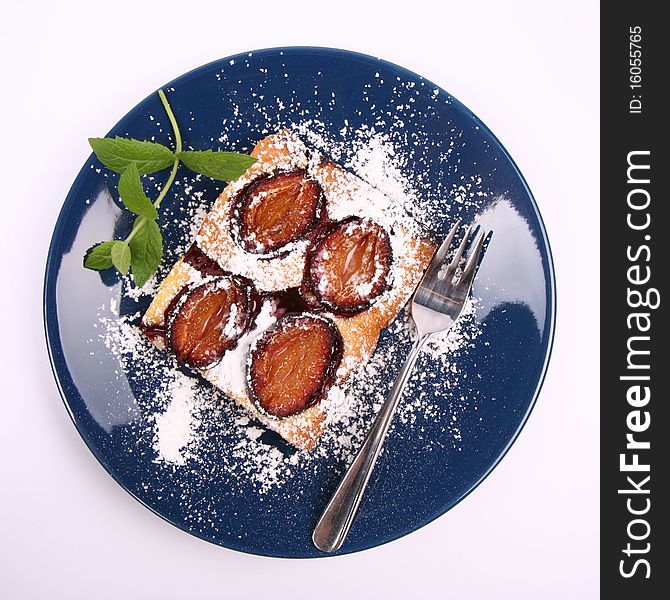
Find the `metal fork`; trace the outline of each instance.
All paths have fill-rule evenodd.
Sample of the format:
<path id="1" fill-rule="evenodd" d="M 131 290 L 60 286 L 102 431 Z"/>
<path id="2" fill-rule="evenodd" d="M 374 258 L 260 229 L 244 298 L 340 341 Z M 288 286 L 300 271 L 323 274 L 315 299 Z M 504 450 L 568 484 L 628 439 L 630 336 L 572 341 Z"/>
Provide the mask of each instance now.
<path id="1" fill-rule="evenodd" d="M 314 545 L 325 553 L 339 550 L 349 532 L 400 399 L 422 348 L 432 334 L 447 330 L 458 318 L 470 293 L 482 248 L 487 235 L 483 230 L 478 233 L 469 251 L 466 263 L 459 276 L 458 272 L 472 233 L 472 226 L 468 227 L 451 261 L 447 263 L 446 258 L 460 225 L 460 220 L 451 229 L 448 235 L 435 254 L 411 300 L 409 313 L 416 327 L 417 337 L 404 365 L 362 445 L 315 527 L 312 538 Z"/>

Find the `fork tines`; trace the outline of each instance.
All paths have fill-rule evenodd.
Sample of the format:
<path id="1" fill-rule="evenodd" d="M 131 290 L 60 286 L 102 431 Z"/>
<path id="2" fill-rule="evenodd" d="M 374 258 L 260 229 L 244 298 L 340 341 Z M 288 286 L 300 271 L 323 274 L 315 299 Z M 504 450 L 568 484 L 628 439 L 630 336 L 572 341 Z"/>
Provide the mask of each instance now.
<path id="1" fill-rule="evenodd" d="M 452 281 L 456 273 L 471 240 L 474 229 L 475 238 L 469 251 L 466 263 L 457 282 L 469 285 L 472 281 L 478 264 L 482 249 L 488 235 L 480 226 L 469 225 L 466 229 L 461 241 L 450 262 L 445 267 L 447 255 L 461 224 L 459 219 L 453 226 L 435 254 L 426 272 L 425 278 L 429 278 L 439 274 L 439 279 L 448 282 Z"/>

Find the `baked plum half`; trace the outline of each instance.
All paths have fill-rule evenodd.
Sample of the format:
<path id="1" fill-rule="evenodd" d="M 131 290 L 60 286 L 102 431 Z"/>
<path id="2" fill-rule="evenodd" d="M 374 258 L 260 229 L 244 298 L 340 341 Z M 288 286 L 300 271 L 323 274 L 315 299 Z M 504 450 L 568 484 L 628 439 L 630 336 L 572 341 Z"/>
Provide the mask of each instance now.
<path id="1" fill-rule="evenodd" d="M 235 205 L 233 228 L 239 244 L 249 253 L 274 256 L 281 252 L 286 245 L 302 237 L 316 225 L 322 208 L 323 194 L 320 185 L 314 180 L 309 178 L 303 169 L 259 179 L 242 191 Z"/>
<path id="2" fill-rule="evenodd" d="M 389 237 L 387 233 L 380 225 L 369 219 L 350 217 L 331 226 L 315 243 L 308 254 L 307 275 L 309 287 L 316 298 L 323 306 L 339 314 L 353 314 L 365 309 L 382 293 L 388 288 L 392 255 Z"/>
<path id="3" fill-rule="evenodd" d="M 251 288 L 235 278 L 226 275 L 209 279 L 199 285 L 184 288 L 169 308 L 166 315 L 167 335 L 167 344 L 179 360 L 193 367 L 202 368 L 212 365 L 221 359 L 226 350 L 232 348 L 248 326 L 251 312 Z"/>
<path id="4" fill-rule="evenodd" d="M 330 320 L 314 315 L 302 314 L 284 317 L 255 341 L 250 351 L 247 368 L 247 382 L 252 397 L 260 410 L 274 418 L 284 418 L 298 413 L 322 399 L 331 385 L 342 357 L 343 342 L 337 328 Z"/>

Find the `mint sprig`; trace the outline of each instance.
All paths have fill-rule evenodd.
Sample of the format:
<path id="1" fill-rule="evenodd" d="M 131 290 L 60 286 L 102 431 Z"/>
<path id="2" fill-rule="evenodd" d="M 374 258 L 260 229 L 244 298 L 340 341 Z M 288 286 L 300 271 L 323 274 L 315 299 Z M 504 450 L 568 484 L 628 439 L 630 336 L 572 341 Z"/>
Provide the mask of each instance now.
<path id="1" fill-rule="evenodd" d="M 123 173 L 126 168 L 134 164 L 141 175 L 161 170 L 170 166 L 174 160 L 174 154 L 169 148 L 158 143 L 118 137 L 112 138 L 89 138 L 89 142 L 97 158 L 105 167 L 118 173 Z"/>
<path id="2" fill-rule="evenodd" d="M 209 150 L 205 151 L 182 151 L 179 155 L 180 160 L 190 169 L 197 172 L 217 180 L 230 181 L 235 179 L 242 175 L 255 161 L 253 157 L 232 152 L 216 152 Z"/>
<path id="3" fill-rule="evenodd" d="M 114 241 L 107 241 L 95 245 L 88 250 L 84 263 L 84 267 L 95 270 L 105 270 L 110 268 L 114 265 L 111 256 L 111 250 L 114 245 L 120 242 Z"/>
<path id="4" fill-rule="evenodd" d="M 173 183 L 180 163 L 193 171 L 218 180 L 231 181 L 242 175 L 255 161 L 253 157 L 232 152 L 183 150 L 181 134 L 174 115 L 163 90 L 157 90 L 174 132 L 175 151 L 159 143 L 120 137 L 108 138 L 89 138 L 89 142 L 98 160 L 107 168 L 120 174 L 118 186 L 119 195 L 125 208 L 136 215 L 131 231 L 124 240 L 111 240 L 96 244 L 87 251 L 84 261 L 85 268 L 99 271 L 114 268 L 123 276 L 130 271 L 136 286 L 141 287 L 157 270 L 163 254 L 163 238 L 157 222 L 159 206 Z M 167 180 L 154 201 L 147 196 L 142 185 L 141 176 L 168 168 L 172 167 Z"/>
<path id="5" fill-rule="evenodd" d="M 143 285 L 153 274 L 157 269 L 160 263 L 163 251 L 162 246 L 162 235 L 159 227 L 155 221 L 144 217 L 138 217 L 135 222 L 133 229 L 128 239 L 128 243 L 132 257 L 131 261 L 133 278 L 138 286 Z"/>
<path id="6" fill-rule="evenodd" d="M 141 181 L 139 171 L 135 162 L 131 162 L 128 167 L 124 170 L 120 176 L 118 186 L 118 192 L 125 207 L 132 212 L 137 215 L 146 217 L 150 219 L 158 219 L 158 214 L 157 209 L 145 193 Z"/>
<path id="7" fill-rule="evenodd" d="M 131 267 L 131 252 L 128 241 L 115 241 L 111 248 L 111 258 L 113 265 L 120 274 L 125 275 Z"/>

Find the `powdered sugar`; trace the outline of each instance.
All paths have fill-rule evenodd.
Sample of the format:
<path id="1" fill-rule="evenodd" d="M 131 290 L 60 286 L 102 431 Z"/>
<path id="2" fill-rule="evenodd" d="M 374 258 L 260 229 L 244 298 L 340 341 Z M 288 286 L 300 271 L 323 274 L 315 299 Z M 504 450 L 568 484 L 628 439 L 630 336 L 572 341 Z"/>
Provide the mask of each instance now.
<path id="1" fill-rule="evenodd" d="M 193 444 L 199 420 L 195 413 L 196 408 L 195 391 L 195 381 L 179 373 L 169 387 L 162 392 L 166 395 L 167 405 L 165 412 L 156 414 L 155 419 L 155 433 L 153 443 L 153 447 L 159 460 L 176 465 L 184 465 L 191 456 L 189 446 Z"/>
<path id="2" fill-rule="evenodd" d="M 238 397 L 246 395 L 246 362 L 252 342 L 278 321 L 274 315 L 275 309 L 271 300 L 267 300 L 263 303 L 252 328 L 239 339 L 235 348 L 225 353 L 221 361 L 208 370 L 208 376 L 218 387 L 229 389 Z"/>

